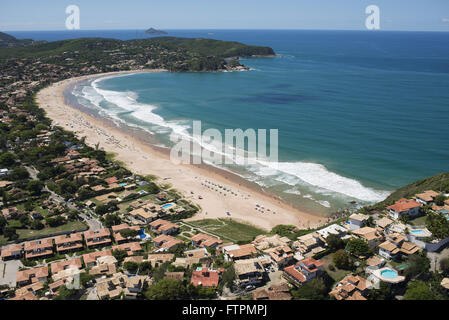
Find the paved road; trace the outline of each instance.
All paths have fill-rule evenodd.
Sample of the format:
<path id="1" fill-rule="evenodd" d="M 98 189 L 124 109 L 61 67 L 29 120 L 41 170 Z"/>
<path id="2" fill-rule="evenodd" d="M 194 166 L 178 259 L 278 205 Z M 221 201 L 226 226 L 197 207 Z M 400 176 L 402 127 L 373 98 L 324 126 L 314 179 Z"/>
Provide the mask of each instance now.
<path id="1" fill-rule="evenodd" d="M 0 285 L 7 285 L 11 287 L 15 287 L 16 285 L 16 274 L 19 269 L 19 268 L 24 267 L 23 266 L 20 260 L 13 260 L 9 261 L 1 261 L 0 264 Z"/>

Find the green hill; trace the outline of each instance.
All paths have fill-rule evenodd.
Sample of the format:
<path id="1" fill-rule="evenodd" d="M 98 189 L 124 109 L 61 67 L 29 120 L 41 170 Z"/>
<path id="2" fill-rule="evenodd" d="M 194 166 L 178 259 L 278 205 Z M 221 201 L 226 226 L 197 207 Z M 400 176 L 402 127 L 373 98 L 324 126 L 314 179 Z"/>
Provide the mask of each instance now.
<path id="1" fill-rule="evenodd" d="M 8 34 L 1 32 L 0 33 L 0 48 L 6 48 L 21 47 L 30 45 L 36 42 L 30 39 L 18 39 Z"/>
<path id="2" fill-rule="evenodd" d="M 413 196 L 418 193 L 421 193 L 427 190 L 432 190 L 444 192 L 449 192 L 449 172 L 446 172 L 427 178 L 414 182 L 395 191 L 387 198 L 383 201 L 375 205 L 374 207 L 383 208 L 392 204 L 401 198 L 409 198 Z"/>

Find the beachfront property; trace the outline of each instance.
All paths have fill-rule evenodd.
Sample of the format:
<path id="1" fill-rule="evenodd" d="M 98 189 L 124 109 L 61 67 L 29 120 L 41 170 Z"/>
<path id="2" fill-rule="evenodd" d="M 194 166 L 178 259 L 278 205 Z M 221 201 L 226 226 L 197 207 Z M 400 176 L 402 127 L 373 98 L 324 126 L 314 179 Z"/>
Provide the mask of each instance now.
<path id="1" fill-rule="evenodd" d="M 360 214 L 353 214 L 348 218 L 347 223 L 347 227 L 351 230 L 355 230 L 363 227 L 366 222 L 368 221 L 369 217 L 368 215 Z"/>
<path id="2" fill-rule="evenodd" d="M 356 276 L 351 274 L 345 277 L 344 279 L 339 282 L 329 294 L 329 295 L 333 296 L 336 300 L 367 300 L 366 295 L 368 291 L 374 288 L 373 284 L 369 281 L 365 279 L 360 276 Z"/>
<path id="3" fill-rule="evenodd" d="M 296 260 L 301 260 L 305 257 L 311 257 L 318 253 L 319 253 L 325 250 L 324 246 L 326 245 L 325 239 L 319 232 L 314 232 L 298 237 L 296 241 L 293 242 L 292 247 L 294 249 L 297 251 L 295 255 L 299 258 Z"/>
<path id="4" fill-rule="evenodd" d="M 178 233 L 180 228 L 179 226 L 171 222 L 161 219 L 157 219 L 149 224 L 150 228 L 151 226 L 151 231 L 152 231 L 156 234 L 161 234 L 170 235 Z"/>
<path id="5" fill-rule="evenodd" d="M 252 242 L 252 243 L 256 248 L 256 249 L 261 251 L 271 247 L 281 246 L 286 245 L 290 245 L 292 241 L 292 240 L 287 237 L 282 237 L 277 234 L 273 234 L 275 235 L 258 235 Z"/>
<path id="6" fill-rule="evenodd" d="M 317 276 L 322 272 L 324 264 L 321 260 L 317 260 L 313 258 L 308 258 L 301 261 L 297 262 L 297 264 L 285 268 L 283 273 L 284 277 L 291 281 L 294 285 L 299 286 L 309 281 Z"/>
<path id="7" fill-rule="evenodd" d="M 224 255 L 226 261 L 235 261 L 241 259 L 245 259 L 249 258 L 257 253 L 257 251 L 253 244 L 237 245 L 239 244 L 233 244 L 221 247 L 220 246 L 220 250 Z"/>
<path id="8" fill-rule="evenodd" d="M 266 271 L 261 260 L 258 258 L 254 258 L 250 259 L 244 259 L 235 261 L 234 266 L 236 277 L 236 281 L 238 286 L 245 288 L 249 286 L 258 286 L 265 281 Z"/>
<path id="9" fill-rule="evenodd" d="M 435 191 L 431 190 L 428 190 L 423 193 L 417 194 L 416 194 L 414 198 L 415 198 L 416 202 L 418 202 L 424 205 L 431 205 L 436 197 L 440 194 L 439 193 Z"/>
<path id="10" fill-rule="evenodd" d="M 83 233 L 86 244 L 86 246 L 90 249 L 97 248 L 110 245 L 112 244 L 111 235 L 111 234 L 108 228 L 104 228 L 96 231 L 90 230 Z"/>
<path id="11" fill-rule="evenodd" d="M 58 254 L 63 254 L 71 252 L 78 251 L 83 249 L 83 242 L 82 233 L 70 233 L 72 234 L 68 234 L 57 236 L 54 239 L 56 250 Z"/>
<path id="12" fill-rule="evenodd" d="M 223 241 L 222 240 L 210 235 L 202 233 L 198 233 L 191 238 L 192 243 L 195 247 L 214 248 L 223 243 Z"/>
<path id="13" fill-rule="evenodd" d="M 377 227 L 384 231 L 392 224 L 393 224 L 393 220 L 390 219 L 386 217 L 382 217 L 384 218 L 379 219 L 376 221 L 375 222 Z"/>
<path id="14" fill-rule="evenodd" d="M 363 227 L 359 229 L 357 229 L 352 231 L 352 234 L 363 240 L 367 242 L 371 248 L 372 248 L 376 247 L 379 243 L 379 242 L 383 240 L 383 236 L 380 230 L 374 228 L 368 227 Z"/>
<path id="15" fill-rule="evenodd" d="M 49 257 L 53 255 L 54 254 L 53 249 L 53 241 L 50 237 L 45 239 L 37 240 L 25 242 L 24 246 L 25 258 L 28 259 L 38 259 Z"/>
<path id="16" fill-rule="evenodd" d="M 340 225 L 338 224 L 332 224 L 322 229 L 317 230 L 316 233 L 321 236 L 322 239 L 326 239 L 329 235 L 336 235 L 343 239 L 344 239 L 347 234 L 348 230 Z"/>
<path id="17" fill-rule="evenodd" d="M 390 216 L 395 219 L 399 219 L 402 216 L 407 215 L 410 217 L 415 217 L 419 215 L 421 204 L 413 200 L 408 199 L 404 198 L 401 198 L 401 199 L 397 201 L 392 205 L 387 207 L 387 210 Z"/>
<path id="18" fill-rule="evenodd" d="M 162 234 L 152 239 L 152 240 L 154 244 L 158 249 L 158 251 L 167 251 L 175 248 L 183 244 L 184 244 L 184 242 L 176 238 L 169 235 L 166 235 Z"/>
<path id="19" fill-rule="evenodd" d="M 294 255 L 292 249 L 288 246 L 281 246 L 277 247 L 264 250 L 263 252 L 269 256 L 273 264 L 278 268 L 282 268 L 294 262 L 294 258 L 293 260 Z"/>

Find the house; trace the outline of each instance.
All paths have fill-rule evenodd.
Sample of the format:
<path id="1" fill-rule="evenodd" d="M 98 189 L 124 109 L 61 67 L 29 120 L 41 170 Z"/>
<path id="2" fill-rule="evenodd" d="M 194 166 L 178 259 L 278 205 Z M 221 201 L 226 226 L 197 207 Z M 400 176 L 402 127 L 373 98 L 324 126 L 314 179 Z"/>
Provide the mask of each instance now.
<path id="1" fill-rule="evenodd" d="M 118 178 L 114 176 L 115 177 L 110 177 L 105 179 L 105 182 L 109 184 L 117 183 L 118 182 Z"/>
<path id="2" fill-rule="evenodd" d="M 339 282 L 329 294 L 337 300 L 367 300 L 366 297 L 368 291 L 374 288 L 373 284 L 369 281 L 365 279 L 360 276 L 349 275 Z"/>
<path id="3" fill-rule="evenodd" d="M 289 300 L 293 299 L 289 291 L 289 287 L 287 283 L 284 282 L 279 284 L 273 285 L 267 288 L 268 289 L 264 288 L 258 289 L 253 291 L 253 299 L 256 300 Z"/>
<path id="4" fill-rule="evenodd" d="M 175 256 L 175 255 L 170 253 L 167 253 L 163 254 L 149 254 L 147 258 L 147 259 L 151 264 L 153 267 L 157 267 L 167 262 L 172 262 Z"/>
<path id="5" fill-rule="evenodd" d="M 259 285 L 263 282 L 265 277 L 266 271 L 262 263 L 259 258 L 254 258 L 250 259 L 244 259 L 235 261 L 234 268 L 236 276 L 236 280 L 238 285 L 243 288 L 254 285 L 255 286 Z"/>
<path id="6" fill-rule="evenodd" d="M 413 200 L 405 199 L 406 198 L 401 198 L 401 199 L 397 201 L 392 205 L 387 207 L 388 212 L 393 219 L 398 219 L 402 216 L 407 215 L 410 217 L 414 217 L 418 215 L 420 211 L 421 204 Z"/>
<path id="7" fill-rule="evenodd" d="M 89 270 L 89 274 L 94 275 L 112 275 L 116 273 L 116 271 L 117 261 L 115 257 L 111 256 L 101 256 L 103 257 L 99 257 L 96 261 L 96 265 L 94 266 Z M 126 262 L 126 258 L 125 261 L 123 262 Z"/>
<path id="8" fill-rule="evenodd" d="M 112 231 L 115 241 L 119 244 L 129 241 L 133 240 L 137 240 L 136 239 L 132 239 L 124 238 L 121 234 L 120 232 L 124 230 L 133 230 L 137 232 L 140 232 L 141 229 L 139 227 L 135 226 L 130 226 L 127 224 L 119 224 L 121 225 L 116 225 L 111 227 Z"/>
<path id="9" fill-rule="evenodd" d="M 5 219 L 7 220 L 14 219 L 23 214 L 24 214 L 23 212 L 19 210 L 15 207 L 10 207 L 8 208 L 3 208 L 1 212 Z"/>
<path id="10" fill-rule="evenodd" d="M 112 192 L 107 194 L 106 194 L 95 197 L 96 200 L 103 203 L 103 204 L 107 204 L 112 201 L 117 201 L 118 196 L 119 195 L 113 192 Z"/>
<path id="11" fill-rule="evenodd" d="M 309 281 L 319 275 L 322 270 L 324 264 L 322 261 L 311 258 L 308 258 L 298 262 L 296 265 L 289 266 L 284 269 L 284 276 L 294 284 L 297 286 L 299 286 Z"/>
<path id="12" fill-rule="evenodd" d="M 439 194 L 439 193 L 432 190 L 428 190 L 423 193 L 417 194 L 415 196 L 416 202 L 418 202 L 425 205 L 430 205 Z"/>
<path id="13" fill-rule="evenodd" d="M 294 261 L 293 256 L 293 252 L 289 246 L 281 246 L 277 247 L 264 250 L 265 253 L 269 255 L 273 263 L 279 268 L 285 267 L 286 266 L 290 264 Z"/>
<path id="14" fill-rule="evenodd" d="M 57 253 L 59 254 L 63 254 L 80 250 L 84 249 L 83 248 L 83 243 L 82 234 L 80 233 L 70 233 L 72 234 L 61 235 L 54 238 Z"/>
<path id="15" fill-rule="evenodd" d="M 0 189 L 5 189 L 13 185 L 13 182 L 9 181 L 0 181 Z"/>
<path id="16" fill-rule="evenodd" d="M 117 250 L 122 250 L 127 252 L 128 256 L 134 255 L 139 253 L 143 252 L 143 251 L 139 243 L 137 242 L 131 242 L 129 243 L 125 243 L 113 246 L 112 249 L 112 251 Z"/>
<path id="17" fill-rule="evenodd" d="M 363 227 L 359 229 L 357 229 L 352 231 L 352 235 L 353 234 L 367 242 L 369 246 L 373 248 L 378 245 L 378 244 L 383 238 L 382 234 L 376 229 L 375 228 L 367 227 Z"/>
<path id="18" fill-rule="evenodd" d="M 179 232 L 180 227 L 177 225 L 171 222 L 161 219 L 157 219 L 149 224 L 151 228 L 152 231 L 156 234 L 162 234 L 169 235 L 174 234 Z"/>
<path id="19" fill-rule="evenodd" d="M 0 255 L 3 261 L 11 260 L 16 259 L 20 259 L 23 255 L 23 244 L 15 244 L 8 247 L 3 247 L 1 250 L 1 255 Z"/>
<path id="20" fill-rule="evenodd" d="M 208 268 L 197 268 L 196 270 L 192 271 L 192 275 L 190 283 L 195 286 L 200 286 L 212 288 L 216 288 L 218 285 L 220 277 L 220 272 L 217 270 L 212 269 Z"/>
<path id="21" fill-rule="evenodd" d="M 122 273 L 118 272 L 120 273 L 116 273 L 109 278 L 101 278 L 96 280 L 96 284 L 97 294 L 99 299 L 105 299 L 109 298 L 112 299 L 116 299 L 120 297 L 126 286 L 126 281 L 128 277 Z"/>
<path id="22" fill-rule="evenodd" d="M 10 172 L 10 170 L 6 168 L 2 168 L 1 170 L 0 168 L 0 177 L 2 177 L 8 175 Z"/>
<path id="23" fill-rule="evenodd" d="M 95 266 L 95 265 L 97 262 L 98 258 L 106 256 L 112 256 L 111 250 L 106 250 L 102 251 L 97 251 L 85 254 L 84 253 L 82 257 L 84 263 L 87 268 Z"/>
<path id="24" fill-rule="evenodd" d="M 368 215 L 360 214 L 353 214 L 349 217 L 348 221 L 348 225 L 350 230 L 355 230 L 360 228 L 364 226 L 364 224 L 368 221 L 369 217 Z"/>
<path id="25" fill-rule="evenodd" d="M 330 225 L 325 228 L 321 229 L 315 232 L 318 233 L 321 237 L 321 238 L 325 239 L 330 235 L 336 235 L 340 237 L 340 238 L 344 237 L 347 233 L 347 229 L 337 224 L 334 224 Z"/>
<path id="26" fill-rule="evenodd" d="M 127 277 L 125 280 L 125 284 L 124 295 L 125 299 L 136 299 L 140 293 L 141 294 L 151 283 L 151 279 L 148 276 L 136 275 L 132 277 Z"/>
<path id="27" fill-rule="evenodd" d="M 96 231 L 90 230 L 83 233 L 86 244 L 89 249 L 96 248 L 109 245 L 112 244 L 111 235 L 109 229 L 105 228 Z"/>
<path id="28" fill-rule="evenodd" d="M 63 280 L 72 283 L 74 279 L 74 277 L 78 275 L 85 270 L 81 270 L 82 266 L 81 259 L 79 258 L 73 258 L 75 259 L 66 260 L 52 263 L 51 266 L 52 279 L 55 281 Z"/>
<path id="29" fill-rule="evenodd" d="M 271 247 L 275 247 L 279 246 L 288 245 L 292 242 L 292 240 L 286 237 L 282 237 L 277 234 L 275 234 L 271 236 L 265 235 L 260 235 L 256 237 L 252 243 L 256 248 L 258 250 L 263 250 Z"/>
<path id="30" fill-rule="evenodd" d="M 28 259 L 42 258 L 49 257 L 53 255 L 53 241 L 50 237 L 45 239 L 37 240 L 26 242 L 25 242 L 24 246 L 25 258 Z"/>
<path id="31" fill-rule="evenodd" d="M 46 266 L 42 266 L 44 267 L 40 267 L 18 271 L 16 275 L 16 281 L 18 286 L 28 285 L 29 284 L 38 282 L 46 282 L 49 274 L 48 271 L 48 267 Z"/>
<path id="32" fill-rule="evenodd" d="M 238 245 L 236 244 L 237 245 L 232 245 L 224 247 L 221 248 L 222 251 L 224 255 L 226 261 L 234 261 L 236 260 L 249 258 L 253 255 L 257 253 L 257 251 L 253 244 Z"/>
<path id="33" fill-rule="evenodd" d="M 324 251 L 325 238 L 322 237 L 318 232 L 314 232 L 298 237 L 296 241 L 293 242 L 292 247 L 299 252 L 301 256 L 303 256 L 310 253 L 315 254 Z"/>
<path id="34" fill-rule="evenodd" d="M 133 210 L 128 213 L 129 215 L 134 217 L 139 220 L 140 220 L 146 224 L 150 224 L 153 220 L 157 219 L 159 212 L 155 206 L 153 209 L 145 208 L 147 207 L 142 207 L 137 209 Z"/>
<path id="35" fill-rule="evenodd" d="M 210 255 L 206 248 L 199 248 L 197 249 L 196 249 L 184 251 L 184 255 L 187 257 L 192 258 L 196 258 L 201 259 L 210 257 Z"/>
<path id="36" fill-rule="evenodd" d="M 164 277 L 165 278 L 172 279 L 180 281 L 183 281 L 184 279 L 184 272 L 165 272 Z"/>
<path id="37" fill-rule="evenodd" d="M 383 230 L 387 229 L 393 222 L 394 221 L 386 217 L 384 217 L 376 221 L 376 225 Z"/>
<path id="38" fill-rule="evenodd" d="M 215 237 L 202 233 L 198 233 L 191 238 L 192 244 L 197 247 L 213 248 L 217 246 L 223 242 L 219 239 Z"/>
<path id="39" fill-rule="evenodd" d="M 391 242 L 387 240 L 388 241 L 386 241 L 379 245 L 379 255 L 389 260 L 394 259 L 397 257 L 400 251 L 397 247 L 396 245 L 395 245 Z"/>
<path id="40" fill-rule="evenodd" d="M 180 240 L 169 235 L 160 235 L 155 238 L 152 239 L 156 247 L 160 249 L 162 251 L 166 251 L 177 247 L 183 244 L 183 241 Z"/>

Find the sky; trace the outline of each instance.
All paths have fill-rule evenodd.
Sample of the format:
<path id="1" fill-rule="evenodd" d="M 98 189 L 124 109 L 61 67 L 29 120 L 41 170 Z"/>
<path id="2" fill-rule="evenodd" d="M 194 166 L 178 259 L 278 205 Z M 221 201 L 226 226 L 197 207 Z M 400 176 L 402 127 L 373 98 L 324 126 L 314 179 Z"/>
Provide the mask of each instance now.
<path id="1" fill-rule="evenodd" d="M 364 30 L 366 17 L 365 8 L 370 5 L 377 5 L 380 10 L 380 30 L 420 31 L 449 31 L 449 0 L 237 0 L 129 0 L 123 1 L 103 0 L 0 0 L 0 31 L 11 31 L 65 30 L 66 6 L 77 5 L 80 10 L 80 29 L 86 30 L 129 29 L 146 29 L 152 27 L 163 29 L 313 29 L 338 30 Z"/>

